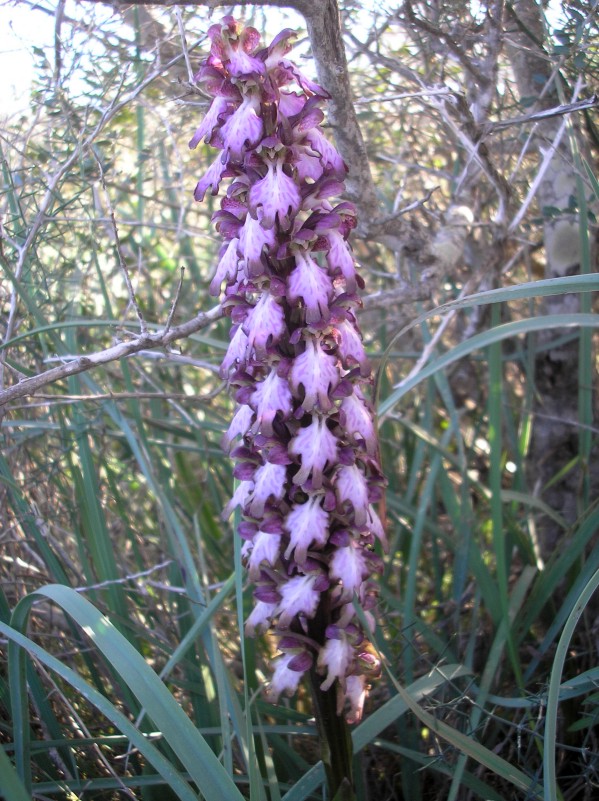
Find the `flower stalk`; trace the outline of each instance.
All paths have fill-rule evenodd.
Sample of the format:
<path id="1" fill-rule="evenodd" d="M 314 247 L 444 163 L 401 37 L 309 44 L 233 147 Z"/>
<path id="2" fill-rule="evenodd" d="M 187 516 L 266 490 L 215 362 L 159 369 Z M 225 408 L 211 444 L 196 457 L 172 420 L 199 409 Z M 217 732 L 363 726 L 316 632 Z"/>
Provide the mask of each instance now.
<path id="1" fill-rule="evenodd" d="M 271 630 L 277 636 L 279 649 L 269 690 L 271 701 L 296 691 L 304 674 L 311 679 L 318 723 L 327 746 L 324 750 L 331 798 L 353 798 L 351 739 L 347 725 L 360 720 L 370 680 L 378 675 L 381 666 L 369 649 L 378 590 L 372 579 L 382 563 L 374 545 L 387 549 L 384 529 L 375 507 L 384 490 L 370 392 L 373 378 L 356 319 L 361 281 L 348 238 L 357 221 L 353 204 L 333 200 L 344 191 L 345 164 L 321 130 L 327 93 L 287 59 L 294 33 L 284 29 L 268 47 L 261 47 L 258 32 L 228 17 L 208 30 L 212 50 L 195 77 L 213 102 L 189 145 L 195 148 L 203 139 L 220 152 L 197 185 L 194 197 L 200 202 L 208 191 L 216 195 L 224 178 L 229 186 L 212 221 L 224 240 L 210 288 L 232 320 L 230 343 L 220 369 L 239 406 L 222 443 L 235 461 L 236 490 L 225 510 L 225 517 L 240 506 L 243 558 L 254 586 L 255 607 L 245 623 L 248 636 Z M 365 632 L 355 613 L 354 602 L 361 604 L 368 627 Z"/>

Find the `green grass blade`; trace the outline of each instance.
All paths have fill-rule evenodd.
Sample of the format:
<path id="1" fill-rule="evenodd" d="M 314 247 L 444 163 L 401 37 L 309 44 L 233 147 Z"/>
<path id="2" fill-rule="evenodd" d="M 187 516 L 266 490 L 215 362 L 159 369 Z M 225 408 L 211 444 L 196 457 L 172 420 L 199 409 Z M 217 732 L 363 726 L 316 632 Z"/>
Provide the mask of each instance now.
<path id="1" fill-rule="evenodd" d="M 170 761 L 164 757 L 152 743 L 106 698 L 77 674 L 38 645 L 10 626 L 0 622 L 0 632 L 9 640 L 9 658 L 11 666 L 18 662 L 22 663 L 20 670 L 23 676 L 12 688 L 14 692 L 26 698 L 26 684 L 24 678 L 24 654 L 26 652 L 66 681 L 84 698 L 94 705 L 104 716 L 114 724 L 159 772 L 166 784 L 170 786 L 181 801 L 197 801 L 198 797 L 192 790 L 189 785 L 177 772 Z M 16 750 L 19 742 L 15 742 Z"/>
<path id="2" fill-rule="evenodd" d="M 29 610 L 34 600 L 44 597 L 58 604 L 78 623 L 140 702 L 190 775 L 207 799 L 217 798 L 229 801 L 241 801 L 242 797 L 236 786 L 202 736 L 164 685 L 143 658 L 106 618 L 88 601 L 69 588 L 58 585 L 51 585 L 33 592 L 18 604 L 13 614 L 13 626 L 18 630 L 22 630 L 26 624 Z"/>
<path id="3" fill-rule="evenodd" d="M 352 734 L 353 747 L 356 754 L 373 742 L 376 737 L 386 728 L 394 723 L 409 710 L 410 706 L 403 695 L 396 695 L 356 727 Z M 434 669 L 428 674 L 422 677 L 406 688 L 405 693 L 416 703 L 437 691 L 441 686 L 458 678 L 471 673 L 461 665 L 445 665 Z M 324 766 L 321 761 L 310 769 L 283 797 L 281 801 L 305 801 L 325 780 Z"/>
<path id="4" fill-rule="evenodd" d="M 4 749 L 0 747 L 0 796 L 7 800 L 14 801 L 31 801 L 31 796 L 19 777 Z"/>
<path id="5" fill-rule="evenodd" d="M 417 374 L 397 388 L 379 405 L 378 413 L 381 418 L 391 410 L 399 400 L 421 382 L 444 368 L 479 349 L 485 348 L 495 343 L 519 335 L 551 328 L 565 328 L 582 327 L 595 328 L 599 327 L 599 315 L 587 314 L 555 314 L 507 323 L 483 332 L 463 342 L 424 368 Z"/>
<path id="6" fill-rule="evenodd" d="M 570 643 L 576 627 L 588 603 L 599 586 L 599 571 L 597 571 L 587 584 L 578 599 L 567 620 L 559 640 L 551 671 L 547 701 L 544 746 L 544 801 L 558 801 L 555 756 L 558 708 L 560 698 L 561 678 Z"/>

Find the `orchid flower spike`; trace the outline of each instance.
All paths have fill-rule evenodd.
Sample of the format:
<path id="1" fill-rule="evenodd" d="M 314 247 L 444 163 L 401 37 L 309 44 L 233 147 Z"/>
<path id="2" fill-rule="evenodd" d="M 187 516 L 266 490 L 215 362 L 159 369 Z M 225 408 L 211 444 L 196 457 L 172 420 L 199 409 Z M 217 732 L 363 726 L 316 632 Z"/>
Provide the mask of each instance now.
<path id="1" fill-rule="evenodd" d="M 233 320 L 230 343 L 221 368 L 239 406 L 223 441 L 235 461 L 234 475 L 240 482 L 225 514 L 240 506 L 242 554 L 254 585 L 255 608 L 245 624 L 248 636 L 271 629 L 280 639 L 270 691 L 271 700 L 295 692 L 306 670 L 320 675 L 323 692 L 336 686 L 338 713 L 352 723 L 360 719 L 369 681 L 380 672 L 379 660 L 367 651 L 372 631 L 364 631 L 355 613 L 354 598 L 362 604 L 369 627 L 373 627 L 377 585 L 371 579 L 382 563 L 374 548 L 377 539 L 386 550 L 385 532 L 375 508 L 384 488 L 372 407 L 367 397 L 373 380 L 354 312 L 361 303 L 355 291 L 362 286 L 348 237 L 356 221 L 352 204 L 331 200 L 344 190 L 345 163 L 320 129 L 327 93 L 287 59 L 294 33 L 284 29 L 268 47 L 261 47 L 257 31 L 228 17 L 210 28 L 211 51 L 195 78 L 214 99 L 189 145 L 193 148 L 204 140 L 220 152 L 197 185 L 194 196 L 201 201 L 208 190 L 217 195 L 224 178 L 229 186 L 213 221 L 224 240 L 210 288 Z"/>

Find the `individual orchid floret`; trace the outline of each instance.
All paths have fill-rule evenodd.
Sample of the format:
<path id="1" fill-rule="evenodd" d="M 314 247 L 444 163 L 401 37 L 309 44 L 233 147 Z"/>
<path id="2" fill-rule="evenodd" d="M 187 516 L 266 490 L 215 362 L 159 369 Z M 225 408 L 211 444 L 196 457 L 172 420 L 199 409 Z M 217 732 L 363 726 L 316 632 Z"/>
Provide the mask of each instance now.
<path id="1" fill-rule="evenodd" d="M 274 366 L 265 380 L 257 383 L 251 397 L 250 402 L 256 413 L 256 430 L 268 435 L 272 434 L 274 418 L 278 415 L 284 419 L 289 417 L 293 410 L 293 400 L 287 379 L 280 376 Z M 251 426 L 248 425 L 245 430 L 247 432 Z"/>
<path id="2" fill-rule="evenodd" d="M 283 230 L 288 230 L 291 226 L 291 221 L 299 209 L 301 202 L 300 190 L 295 182 L 284 170 L 284 164 L 280 156 L 273 160 L 267 160 L 267 174 L 254 184 L 249 193 L 249 209 L 256 214 L 262 225 L 266 228 L 272 228 L 276 221 Z"/>
<path id="3" fill-rule="evenodd" d="M 357 221 L 352 204 L 335 200 L 344 190 L 345 163 L 321 130 L 327 93 L 287 59 L 294 33 L 286 29 L 266 48 L 260 46 L 258 33 L 228 17 L 210 29 L 211 51 L 196 77 L 213 102 L 189 144 L 194 148 L 203 140 L 220 152 L 196 186 L 195 199 L 219 192 L 225 179 L 232 179 L 212 222 L 224 240 L 209 291 L 222 297 L 223 309 L 233 323 L 219 374 L 228 382 L 238 408 L 223 438 L 223 447 L 231 452 L 238 486 L 223 513 L 227 517 L 237 509 L 242 559 L 254 584 L 254 607 L 245 624 L 248 637 L 271 630 L 281 638 L 270 689 L 271 700 L 294 693 L 308 670 L 317 692 L 335 693 L 338 713 L 354 723 L 360 719 L 369 681 L 377 675 L 378 663 L 367 648 L 374 625 L 377 588 L 371 577 L 380 570 L 380 560 L 373 548 L 387 547 L 383 524 L 374 507 L 381 498 L 383 485 L 373 412 L 368 396 L 373 380 L 356 318 L 362 284 L 348 238 Z"/>
<path id="4" fill-rule="evenodd" d="M 293 619 L 299 616 L 311 619 L 315 615 L 320 599 L 321 593 L 327 588 L 328 582 L 322 574 L 313 573 L 306 575 L 299 574 L 290 578 L 280 586 L 281 602 L 278 610 L 279 614 L 279 627 L 284 629 L 289 627 Z"/>
<path id="5" fill-rule="evenodd" d="M 271 701 L 276 702 L 281 694 L 292 696 L 296 692 L 305 670 L 294 668 L 293 662 L 296 655 L 286 653 L 276 659 L 274 665 L 274 671 L 271 682 L 269 693 L 269 697 Z"/>
<path id="6" fill-rule="evenodd" d="M 330 317 L 330 302 L 333 296 L 333 281 L 311 256 L 298 252 L 296 256 L 296 266 L 290 274 L 288 284 L 288 298 L 293 301 L 301 301 L 305 309 L 305 320 L 307 325 L 313 325 L 326 322 Z"/>
<path id="7" fill-rule="evenodd" d="M 223 19 L 223 25 L 216 24 L 211 26 L 208 31 L 212 44 L 208 63 L 218 69 L 226 68 L 232 76 L 251 76 L 255 74 L 262 74 L 265 70 L 264 63 L 252 54 L 256 49 L 260 40 L 260 35 L 256 29 L 248 26 L 244 28 L 229 15 Z"/>
<path id="8" fill-rule="evenodd" d="M 304 351 L 296 357 L 290 372 L 290 383 L 296 392 L 303 388 L 304 396 L 302 402 L 302 408 L 309 412 L 318 407 L 323 412 L 330 410 L 333 404 L 331 397 L 331 393 L 339 383 L 341 376 L 337 358 L 323 350 L 321 342 L 309 336 L 306 341 Z"/>
<path id="9" fill-rule="evenodd" d="M 289 535 L 289 543 L 284 557 L 288 560 L 293 552 L 295 561 L 300 567 L 305 564 L 309 548 L 317 547 L 321 549 L 327 544 L 329 537 L 329 513 L 323 509 L 322 503 L 325 496 L 313 494 L 306 502 L 294 505 L 285 520 L 285 527 Z"/>
<path id="10" fill-rule="evenodd" d="M 303 485 L 311 478 L 311 488 L 316 489 L 321 489 L 323 481 L 323 474 L 327 465 L 334 465 L 336 460 L 338 440 L 327 427 L 326 418 L 314 416 L 309 426 L 300 430 L 289 446 L 289 453 L 300 458 L 300 468 L 293 478 L 294 484 Z"/>
<path id="11" fill-rule="evenodd" d="M 253 93 L 246 96 L 242 103 L 233 114 L 228 117 L 220 132 L 223 140 L 223 148 L 233 160 L 241 161 L 245 152 L 261 140 L 264 132 L 263 122 L 259 114 L 259 97 Z"/>

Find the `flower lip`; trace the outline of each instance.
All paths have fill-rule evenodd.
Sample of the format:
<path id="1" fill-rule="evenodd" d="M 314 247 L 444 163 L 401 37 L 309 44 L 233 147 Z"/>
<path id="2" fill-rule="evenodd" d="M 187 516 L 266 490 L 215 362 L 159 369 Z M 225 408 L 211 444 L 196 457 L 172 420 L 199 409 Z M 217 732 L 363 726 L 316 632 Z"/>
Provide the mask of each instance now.
<path id="1" fill-rule="evenodd" d="M 290 669 L 289 665 L 296 656 L 293 654 L 284 654 L 275 660 L 274 665 L 274 671 L 269 689 L 268 696 L 271 701 L 276 702 L 281 694 L 292 695 L 296 692 L 303 673 L 296 670 Z"/>
<path id="2" fill-rule="evenodd" d="M 238 161 L 242 160 L 245 151 L 259 142 L 263 134 L 263 124 L 259 112 L 259 100 L 255 94 L 251 94 L 245 97 L 241 105 L 227 119 L 222 126 L 221 130 L 224 146 L 224 150 L 229 152 L 232 158 Z"/>
<path id="3" fill-rule="evenodd" d="M 289 544 L 284 555 L 287 560 L 294 552 L 294 559 L 300 566 L 306 562 L 308 549 L 316 546 L 321 548 L 326 545 L 329 535 L 329 515 L 322 507 L 323 496 L 314 494 L 308 498 L 307 502 L 294 505 L 285 520 L 285 527 L 290 536 Z"/>
<path id="4" fill-rule="evenodd" d="M 317 407 L 323 412 L 327 412 L 332 406 L 330 392 L 336 387 L 340 380 L 336 357 L 325 352 L 321 346 L 320 341 L 312 337 L 308 337 L 305 341 L 305 349 L 295 360 L 290 372 L 290 382 L 294 390 L 298 391 L 301 386 L 304 392 L 304 396 L 301 406 L 306 411 L 312 411 Z"/>
<path id="5" fill-rule="evenodd" d="M 249 194 L 249 204 L 250 210 L 265 228 L 272 228 L 277 220 L 282 230 L 288 230 L 291 225 L 291 219 L 299 209 L 301 202 L 300 191 L 291 177 L 284 172 L 282 159 L 278 158 L 274 160 L 269 160 L 267 174 L 251 187 Z"/>
<path id="6" fill-rule="evenodd" d="M 279 618 L 279 626 L 284 629 L 289 627 L 293 619 L 299 615 L 304 615 L 309 618 L 314 617 L 320 598 L 320 590 L 315 587 L 317 575 L 303 575 L 299 574 L 289 579 L 280 586 L 281 601 L 278 608 Z"/>
<path id="7" fill-rule="evenodd" d="M 315 416 L 307 427 L 301 429 L 289 445 L 289 453 L 300 457 L 300 468 L 293 478 L 293 484 L 304 485 L 310 477 L 312 489 L 319 489 L 323 482 L 323 473 L 327 466 L 334 465 L 336 458 L 338 440 L 326 425 L 326 418 Z"/>
<path id="8" fill-rule="evenodd" d="M 307 325 L 313 325 L 326 322 L 330 317 L 329 304 L 333 294 L 333 287 L 331 279 L 315 260 L 308 255 L 296 252 L 296 266 L 289 276 L 288 285 L 289 289 L 288 296 L 291 300 L 301 299 L 305 308 L 305 320 Z"/>
<path id="9" fill-rule="evenodd" d="M 231 107 L 230 99 L 223 96 L 217 96 L 213 101 L 204 119 L 196 131 L 189 143 L 189 149 L 195 149 L 201 140 L 205 137 L 205 141 L 210 141 L 215 128 L 221 125 L 224 117 Z"/>

